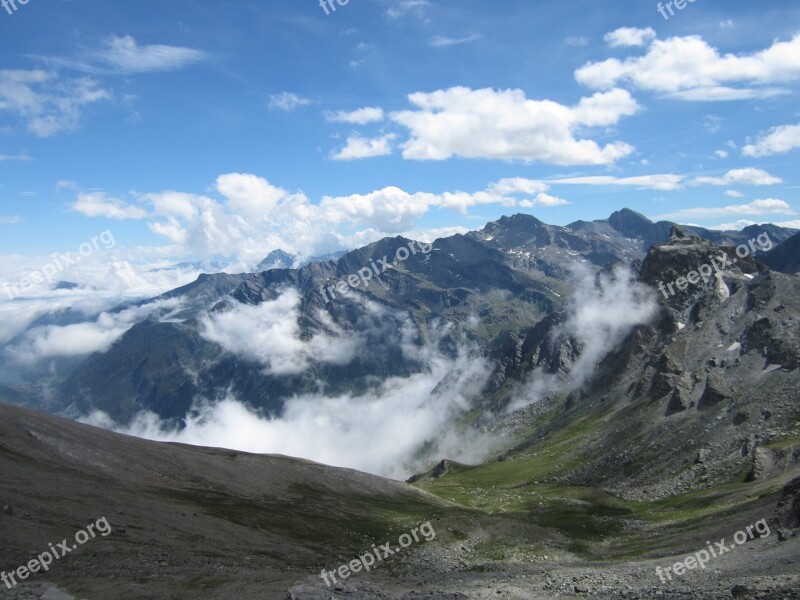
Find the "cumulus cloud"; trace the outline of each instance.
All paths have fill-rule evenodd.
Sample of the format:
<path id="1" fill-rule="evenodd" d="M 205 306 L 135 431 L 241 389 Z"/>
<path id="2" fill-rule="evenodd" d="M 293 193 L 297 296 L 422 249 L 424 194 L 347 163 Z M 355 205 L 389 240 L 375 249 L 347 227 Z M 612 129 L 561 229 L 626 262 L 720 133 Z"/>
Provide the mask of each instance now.
<path id="1" fill-rule="evenodd" d="M 308 257 L 361 246 L 387 236 L 414 230 L 418 219 L 434 208 L 444 208 L 464 213 L 471 207 L 490 204 L 508 206 L 554 206 L 564 202 L 555 196 L 538 196 L 550 189 L 546 183 L 511 178 L 488 186 L 486 190 L 472 192 L 450 191 L 440 193 L 408 192 L 393 185 L 366 193 L 340 196 L 323 196 L 317 205 L 301 192 L 291 192 L 255 175 L 242 173 L 230 173 L 218 177 L 209 196 L 170 191 L 134 195 L 135 202 L 128 202 L 99 193 L 79 194 L 72 208 L 88 216 L 136 219 L 146 218 L 150 230 L 171 242 L 170 251 L 175 255 L 207 258 L 213 256 L 233 257 L 246 270 L 262 260 L 271 251 L 277 249 Z M 524 194 L 533 198 L 519 198 Z"/>
<path id="2" fill-rule="evenodd" d="M 408 97 L 415 109 L 391 113 L 390 118 L 410 131 L 410 139 L 403 143 L 403 157 L 412 160 L 445 160 L 454 157 L 501 159 L 506 160 L 539 161 L 561 165 L 600 165 L 611 164 L 633 152 L 633 147 L 623 142 L 615 142 L 602 146 L 590 139 L 577 139 L 577 131 L 585 127 L 615 125 L 620 119 L 637 113 L 640 107 L 627 91 L 616 89 L 581 99 L 577 105 L 569 107 L 552 101 L 528 100 L 522 90 L 469 89 L 462 86 L 428 93 L 414 93 Z"/>
<path id="3" fill-rule="evenodd" d="M 644 46 L 649 42 L 656 38 L 656 32 L 651 28 L 637 28 L 623 27 L 608 33 L 604 36 L 604 40 L 612 47 L 622 47 Z"/>
<path id="4" fill-rule="evenodd" d="M 768 97 L 784 91 L 766 86 L 783 84 L 800 79 L 800 33 L 789 41 L 775 41 L 769 48 L 750 54 L 721 54 L 699 36 L 675 37 L 665 40 L 653 40 L 644 56 L 627 57 L 624 61 L 614 58 L 588 64 L 575 71 L 576 80 L 581 84 L 597 89 L 609 89 L 626 82 L 639 89 L 667 94 L 679 99 L 688 101 L 711 100 L 716 101 Z"/>
<path id="5" fill-rule="evenodd" d="M 348 138 L 345 146 L 332 155 L 333 160 L 344 161 L 392 155 L 392 141 L 396 138 L 396 134 L 386 134 L 377 138 L 366 138 L 359 135 L 353 135 Z"/>
<path id="6" fill-rule="evenodd" d="M 581 389 L 595 373 L 599 362 L 610 352 L 637 326 L 649 322 L 657 313 L 657 303 L 652 289 L 636 281 L 631 270 L 624 266 L 619 266 L 610 274 L 596 275 L 580 264 L 575 268 L 576 290 L 570 301 L 567 318 L 563 325 L 553 334 L 553 341 L 571 339 L 577 342 L 580 354 L 565 376 L 537 371 L 528 374 L 525 383 L 507 407 L 509 413 L 542 400 L 547 396 L 556 393 L 564 394 Z"/>
<path id="7" fill-rule="evenodd" d="M 753 144 L 746 145 L 743 149 L 744 156 L 759 157 L 763 157 L 787 153 L 800 147 L 800 124 L 797 125 L 785 125 L 773 128 L 767 135 L 762 136 Z"/>
<path id="8" fill-rule="evenodd" d="M 329 223 L 355 222 L 372 225 L 385 232 L 394 233 L 411 228 L 417 219 L 438 203 L 439 199 L 434 194 L 420 193 L 411 194 L 399 188 L 391 186 L 365 194 L 355 194 L 337 197 L 324 196 L 319 206 Z"/>

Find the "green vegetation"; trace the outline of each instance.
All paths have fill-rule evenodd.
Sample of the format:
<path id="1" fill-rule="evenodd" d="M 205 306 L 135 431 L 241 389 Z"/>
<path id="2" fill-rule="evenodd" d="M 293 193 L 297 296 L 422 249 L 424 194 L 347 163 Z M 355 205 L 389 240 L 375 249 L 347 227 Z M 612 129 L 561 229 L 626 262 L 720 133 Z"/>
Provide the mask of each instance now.
<path id="1" fill-rule="evenodd" d="M 597 412 L 567 421 L 563 411 L 553 408 L 537 418 L 536 424 L 523 434 L 528 442 L 520 443 L 505 460 L 490 462 L 479 466 L 455 468 L 439 479 L 419 481 L 418 486 L 450 502 L 479 511 L 483 516 L 495 518 L 503 517 L 534 528 L 535 534 L 527 540 L 485 540 L 474 548 L 485 560 L 518 559 L 550 553 L 555 549 L 562 549 L 586 558 L 625 558 L 660 552 L 681 532 L 700 530 L 719 519 L 730 518 L 775 497 L 779 490 L 759 488 L 739 480 L 663 499 L 650 501 L 629 501 L 597 488 L 558 484 L 558 479 L 574 471 L 588 458 L 584 454 L 597 437 L 606 433 L 616 415 L 599 406 Z M 634 460 L 618 465 L 623 473 L 629 470 L 639 473 L 643 467 Z M 780 447 L 792 445 L 797 440 L 781 440 Z"/>

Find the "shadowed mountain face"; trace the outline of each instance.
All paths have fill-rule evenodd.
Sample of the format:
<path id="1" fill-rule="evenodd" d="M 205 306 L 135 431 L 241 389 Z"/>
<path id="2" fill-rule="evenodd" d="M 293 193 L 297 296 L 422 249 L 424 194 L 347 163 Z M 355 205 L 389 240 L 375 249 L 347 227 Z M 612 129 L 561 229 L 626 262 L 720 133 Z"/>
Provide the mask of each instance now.
<path id="1" fill-rule="evenodd" d="M 783 243 L 762 261 L 774 270 L 788 274 L 798 274 L 800 271 L 800 234 L 797 234 Z"/>

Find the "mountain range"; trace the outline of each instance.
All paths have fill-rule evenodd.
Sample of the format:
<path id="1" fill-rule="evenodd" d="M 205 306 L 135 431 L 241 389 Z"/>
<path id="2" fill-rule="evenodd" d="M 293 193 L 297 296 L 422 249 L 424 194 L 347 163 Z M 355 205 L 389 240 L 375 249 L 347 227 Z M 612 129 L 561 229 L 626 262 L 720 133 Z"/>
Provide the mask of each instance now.
<path id="1" fill-rule="evenodd" d="M 527 214 L 505 217 L 477 231 L 425 243 L 390 237 L 332 260 L 237 275 L 216 273 L 138 305 L 158 308 L 129 328 L 109 350 L 78 361 L 56 381 L 47 402 L 24 393 L 37 387 L 5 386 L 2 399 L 147 437 L 192 442 L 192 446 L 144 441 L 4 404 L 0 445 L 7 539 L 2 564 L 21 564 L 38 540 L 60 538 L 95 513 L 108 512 L 115 532 L 106 545 L 96 541 L 98 558 L 75 557 L 87 575 L 53 571 L 57 586 L 94 598 L 111 593 L 110 573 L 126 597 L 187 597 L 288 598 L 443 598 L 662 597 L 666 591 L 655 570 L 758 521 L 769 523 L 770 534 L 667 586 L 669 596 L 797 598 L 800 535 L 800 281 L 796 273 L 798 232 L 769 225 L 728 233 L 652 221 L 625 209 L 602 221 L 550 226 Z M 328 588 L 319 575 L 427 520 L 437 529 L 437 541 L 415 547 L 381 569 Z M 342 462 L 392 479 L 243 449 L 260 445 L 260 435 L 285 436 L 283 449 L 328 447 L 329 465 Z M 207 449 L 222 438 L 232 450 Z M 673 295 L 659 289 L 675 283 Z"/>

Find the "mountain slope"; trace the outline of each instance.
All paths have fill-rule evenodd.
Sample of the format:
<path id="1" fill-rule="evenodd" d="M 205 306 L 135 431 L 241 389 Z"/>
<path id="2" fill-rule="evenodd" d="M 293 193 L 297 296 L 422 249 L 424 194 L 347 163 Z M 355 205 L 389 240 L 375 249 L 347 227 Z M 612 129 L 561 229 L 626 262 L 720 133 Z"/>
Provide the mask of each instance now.
<path id="1" fill-rule="evenodd" d="M 390 539 L 414 523 L 427 521 L 442 513 L 446 504 L 405 484 L 289 458 L 148 442 L 0 403 L 0 501 L 11 509 L 0 517 L 3 534 L 0 562 L 6 568 L 27 563 L 32 550 L 45 551 L 48 543 L 74 536 L 75 532 L 105 515 L 113 530 L 107 538 L 99 537 L 55 564 L 47 577 L 69 586 L 70 591 L 92 598 L 194 598 L 201 592 L 204 598 L 281 598 L 294 581 L 318 574 L 322 564 L 339 565 L 339 558 L 359 556 L 378 540 Z"/>
<path id="2" fill-rule="evenodd" d="M 782 243 L 768 255 L 763 258 L 762 262 L 774 270 L 788 274 L 796 274 L 800 273 L 800 234 L 797 234 Z"/>

